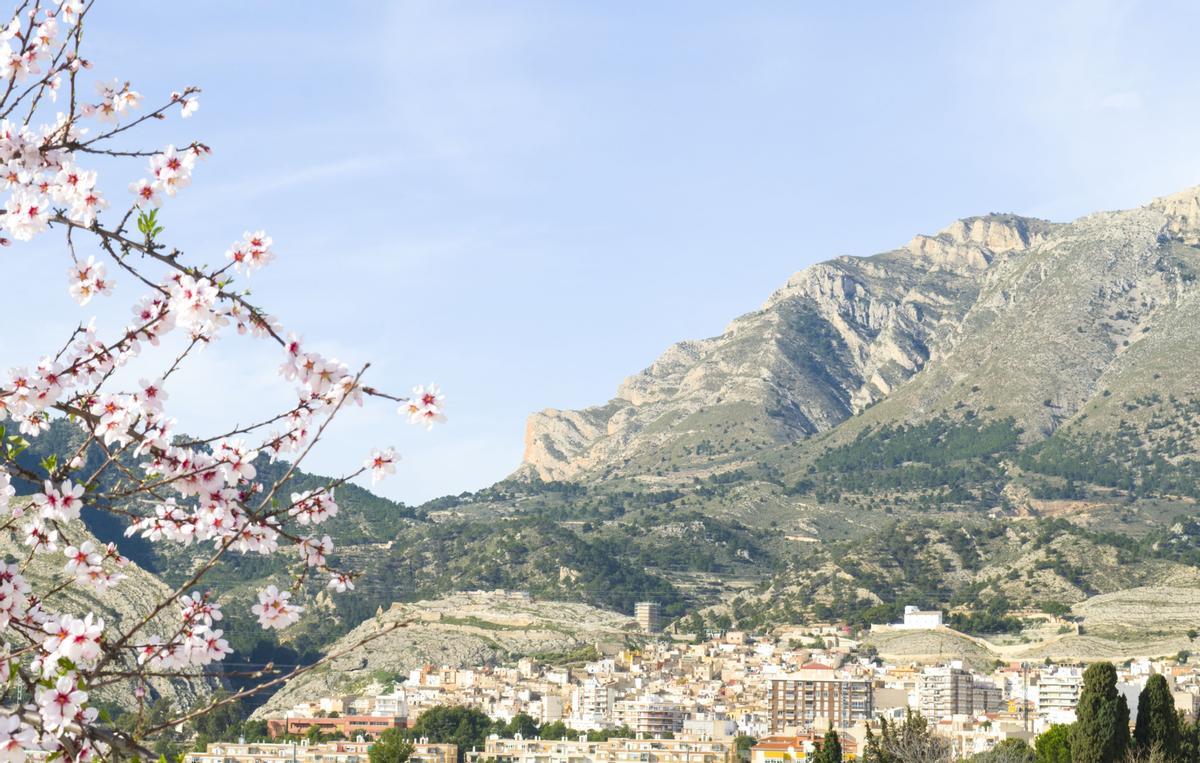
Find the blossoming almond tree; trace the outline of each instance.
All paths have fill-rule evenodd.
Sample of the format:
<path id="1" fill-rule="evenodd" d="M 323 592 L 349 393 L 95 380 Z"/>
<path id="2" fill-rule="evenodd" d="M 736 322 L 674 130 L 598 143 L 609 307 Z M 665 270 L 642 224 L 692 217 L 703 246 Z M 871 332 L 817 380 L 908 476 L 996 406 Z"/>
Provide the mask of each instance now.
<path id="1" fill-rule="evenodd" d="M 318 526 L 338 513 L 336 487 L 368 472 L 375 481 L 395 472 L 395 451 L 372 449 L 361 466 L 317 489 L 293 494 L 286 484 L 340 411 L 373 397 L 421 426 L 442 421 L 443 398 L 436 386 L 418 387 L 410 397 L 393 396 L 366 384 L 364 371 L 314 353 L 234 284 L 275 260 L 274 241 L 261 230 L 234 239 L 218 268 L 198 267 L 179 249 L 165 243 L 158 209 L 187 187 L 210 149 L 202 142 L 152 147 L 132 145 L 142 124 L 190 115 L 199 107 L 198 88 L 186 87 L 149 106 L 128 81 L 89 81 L 93 65 L 81 53 L 82 31 L 92 0 L 25 0 L 0 32 L 0 160 L 5 197 L 0 215 L 0 245 L 58 235 L 71 296 L 81 305 L 113 294 L 118 285 L 139 292 L 126 327 L 79 326 L 49 353 L 0 377 L 0 527 L 27 547 L 17 563 L 0 563 L 0 761 L 21 760 L 27 750 L 40 750 L 71 760 L 128 756 L 141 750 L 141 739 L 212 709 L 202 705 L 164 722 L 119 732 L 88 704 L 100 687 L 126 684 L 140 697 L 148 678 L 189 676 L 229 654 L 217 593 L 206 588 L 206 575 L 228 554 L 290 554 L 294 562 L 290 591 L 271 585 L 260 591 L 251 611 L 263 628 L 285 629 L 302 615 L 304 582 L 319 574 L 334 593 L 353 590 L 355 573 L 330 566 L 335 541 Z M 177 431 L 167 405 L 172 378 L 196 353 L 234 330 L 280 358 L 281 383 L 291 385 L 297 402 L 286 410 L 265 412 L 258 422 L 192 438 Z M 206 548 L 189 579 L 152 605 L 143 618 L 116 626 L 97 611 L 56 611 L 56 594 L 75 585 L 102 591 L 121 586 L 127 561 L 116 548 L 81 537 L 78 520 L 85 506 L 120 517 L 132 534 L 154 543 Z M 20 455 L 59 417 L 82 429 L 82 445 L 32 464 Z M 260 457 L 285 460 L 281 478 L 260 480 L 254 463 Z M 158 376 L 129 383 L 126 365 L 158 362 Z M 88 164 L 130 168 L 127 177 L 105 185 Z M 28 574 L 34 558 L 61 571 L 47 583 Z M 182 351 L 167 351 L 161 340 L 170 333 L 183 336 Z M 16 498 L 16 484 L 38 486 L 29 498 Z M 284 681 L 280 676 L 245 691 Z M 85 455 L 99 450 L 99 466 Z"/>

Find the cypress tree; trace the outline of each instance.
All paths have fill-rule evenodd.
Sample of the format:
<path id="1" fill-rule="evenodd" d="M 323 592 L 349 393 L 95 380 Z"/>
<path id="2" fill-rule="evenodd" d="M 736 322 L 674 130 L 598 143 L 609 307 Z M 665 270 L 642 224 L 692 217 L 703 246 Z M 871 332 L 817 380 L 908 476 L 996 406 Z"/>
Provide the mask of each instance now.
<path id="1" fill-rule="evenodd" d="M 1200 721 L 1193 723 L 1188 723 L 1182 711 L 1179 711 L 1179 723 L 1181 740 L 1180 759 L 1183 763 L 1200 763 Z"/>
<path id="2" fill-rule="evenodd" d="M 865 739 L 863 759 L 863 763 L 896 763 L 893 758 L 885 753 L 882 746 L 881 739 L 873 733 L 870 726 L 868 726 Z M 888 730 L 888 722 L 886 718 L 880 718 L 881 728 L 881 736 L 886 734 Z"/>
<path id="3" fill-rule="evenodd" d="M 830 729 L 825 736 L 819 750 L 813 758 L 813 763 L 842 763 L 843 759 L 843 753 L 838 734 L 835 730 Z"/>
<path id="4" fill-rule="evenodd" d="M 1084 682 L 1077 708 L 1077 720 L 1072 729 L 1070 746 L 1073 763 L 1116 763 L 1124 758 L 1129 745 L 1129 710 L 1124 697 L 1119 694 L 1116 688 L 1117 677 L 1115 668 L 1109 661 L 1090 665 L 1084 673 Z"/>
<path id="5" fill-rule="evenodd" d="M 1150 677 L 1139 696 L 1138 709 L 1134 735 L 1134 746 L 1139 753 L 1146 754 L 1157 752 L 1172 760 L 1179 758 L 1181 745 L 1181 734 L 1178 715 L 1167 683 L 1163 675 L 1155 674 Z"/>

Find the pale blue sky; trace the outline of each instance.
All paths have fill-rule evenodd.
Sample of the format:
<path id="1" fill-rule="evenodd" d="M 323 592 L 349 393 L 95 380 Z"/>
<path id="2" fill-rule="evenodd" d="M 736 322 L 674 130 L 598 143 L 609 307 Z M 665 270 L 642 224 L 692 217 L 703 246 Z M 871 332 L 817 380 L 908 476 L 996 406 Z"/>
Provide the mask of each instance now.
<path id="1" fill-rule="evenodd" d="M 377 382 L 395 388 L 436 378 L 449 394 L 451 423 L 430 434 L 404 426 L 389 410 L 372 407 L 345 422 L 313 465 L 330 473 L 359 462 L 371 445 L 395 444 L 407 458 L 383 492 L 409 502 L 484 486 L 510 472 L 520 460 L 525 416 L 534 409 L 598 404 L 674 340 L 718 334 L 732 317 L 755 308 L 794 271 L 829 256 L 881 251 L 967 215 L 1002 210 L 1065 219 L 1098 209 L 1130 206 L 1200 182 L 1200 54 L 1193 40 L 1200 14 L 1194 3 L 918 3 L 482 2 L 208 2 L 196 4 L 99 0 L 89 35 L 96 72 L 129 79 L 150 99 L 189 82 L 206 88 L 196 117 L 164 126 L 163 139 L 201 137 L 216 150 L 188 191 L 161 212 L 171 241 L 213 263 L 244 229 L 265 227 L 275 239 L 280 259 L 254 279 L 256 297 L 323 350 L 353 362 L 374 359 Z M 255 361 L 250 343 L 214 347 L 172 390 L 185 428 L 202 428 L 215 408 L 244 421 L 268 399 L 276 357 Z M 15 247 L 0 253 L 14 281 L 2 290 L 17 308 L 47 305 L 43 294 L 12 287 L 44 274 L 64 287 L 48 304 L 69 313 L 3 333 L 0 368 L 30 361 L 80 317 L 109 309 L 76 309 L 65 294 L 65 262 L 53 250 Z M 112 305 L 121 322 L 138 289 L 120 277 Z M 109 175 L 101 186 L 117 197 L 131 177 Z"/>

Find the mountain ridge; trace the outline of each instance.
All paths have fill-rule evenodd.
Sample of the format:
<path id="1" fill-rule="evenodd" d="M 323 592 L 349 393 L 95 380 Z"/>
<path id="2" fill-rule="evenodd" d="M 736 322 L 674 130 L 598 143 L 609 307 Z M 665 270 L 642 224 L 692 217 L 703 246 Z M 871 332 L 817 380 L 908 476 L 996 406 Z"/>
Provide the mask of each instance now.
<path id="1" fill-rule="evenodd" d="M 608 403 L 574 411 L 547 409 L 528 417 L 523 461 L 514 476 L 547 480 L 606 478 L 654 473 L 656 456 L 684 448 L 728 453 L 795 443 L 857 421 L 846 429 L 891 418 L 914 419 L 965 404 L 976 413 L 1009 412 L 1024 427 L 1028 440 L 1048 436 L 1082 409 L 1100 389 L 1103 375 L 1129 371 L 1114 361 L 1156 324 L 1165 325 L 1164 334 L 1180 333 L 1163 314 L 1189 309 L 1200 238 L 1200 187 L 1194 187 L 1131 210 L 1092 213 L 1065 224 L 1005 213 L 963 218 L 932 235 L 919 234 L 899 249 L 865 257 L 838 257 L 802 269 L 768 297 L 760 309 L 738 317 L 717 337 L 675 343 L 645 370 L 626 378 Z M 1008 400 L 1009 388 L 987 390 L 973 402 L 968 390 L 997 375 L 997 367 L 1056 370 Z M 1051 289 L 1061 290 L 1062 300 L 1042 296 Z M 1107 311 L 1120 298 L 1134 304 Z M 1012 358 L 1014 348 L 1028 349 L 1027 356 Z"/>

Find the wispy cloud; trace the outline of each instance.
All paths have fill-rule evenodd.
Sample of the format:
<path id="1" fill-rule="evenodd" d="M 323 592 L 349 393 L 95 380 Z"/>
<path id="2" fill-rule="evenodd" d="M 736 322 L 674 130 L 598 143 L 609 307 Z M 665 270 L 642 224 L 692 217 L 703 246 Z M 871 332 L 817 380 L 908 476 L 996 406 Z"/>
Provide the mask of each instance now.
<path id="1" fill-rule="evenodd" d="M 323 163 L 300 166 L 272 174 L 259 170 L 242 179 L 212 185 L 204 192 L 248 201 L 258 197 L 289 191 L 303 186 L 314 186 L 322 181 L 343 180 L 357 177 L 376 176 L 401 162 L 399 155 L 361 155 L 346 157 Z"/>

